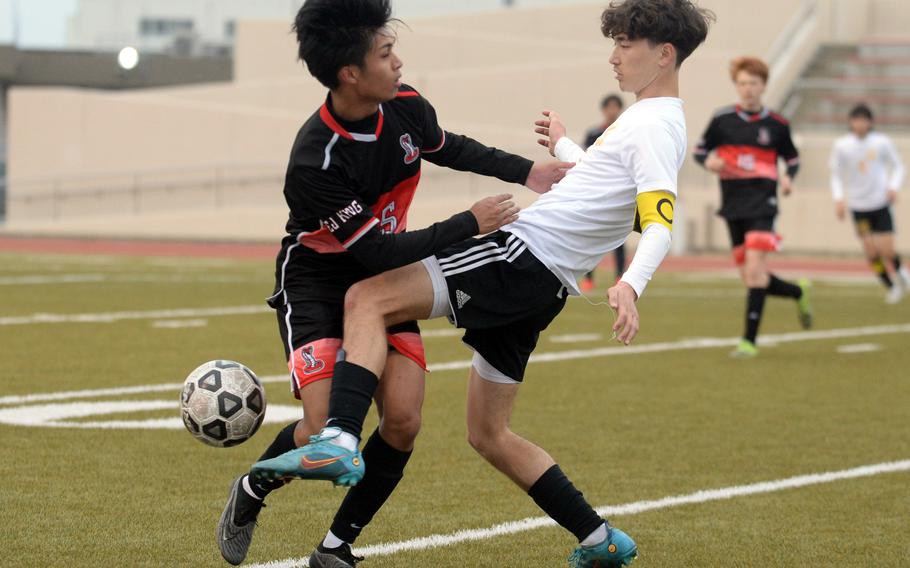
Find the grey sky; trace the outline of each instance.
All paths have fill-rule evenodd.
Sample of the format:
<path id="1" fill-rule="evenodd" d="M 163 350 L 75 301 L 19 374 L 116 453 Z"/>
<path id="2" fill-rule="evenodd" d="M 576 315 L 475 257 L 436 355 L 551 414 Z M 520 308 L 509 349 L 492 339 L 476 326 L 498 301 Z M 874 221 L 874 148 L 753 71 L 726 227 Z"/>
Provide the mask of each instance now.
<path id="1" fill-rule="evenodd" d="M 0 0 L 0 43 L 9 43 L 13 41 L 15 27 L 14 18 L 18 7 L 18 42 L 21 47 L 52 48 L 62 47 L 65 43 L 67 18 L 75 11 L 77 0 Z"/>

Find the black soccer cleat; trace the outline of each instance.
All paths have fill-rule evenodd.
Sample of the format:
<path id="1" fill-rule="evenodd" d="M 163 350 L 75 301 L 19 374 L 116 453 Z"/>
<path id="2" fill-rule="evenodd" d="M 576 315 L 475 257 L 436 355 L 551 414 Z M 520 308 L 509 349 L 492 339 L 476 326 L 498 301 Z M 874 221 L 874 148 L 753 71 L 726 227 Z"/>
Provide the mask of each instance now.
<path id="1" fill-rule="evenodd" d="M 353 555 L 349 544 L 345 543 L 336 548 L 326 548 L 320 543 L 309 558 L 309 568 L 353 568 L 365 558 L 359 557 Z"/>
<path id="2" fill-rule="evenodd" d="M 232 565 L 239 565 L 246 557 L 256 525 L 256 520 L 261 509 L 265 505 L 263 501 L 254 498 L 247 494 L 242 485 L 243 480 L 248 474 L 244 474 L 234 480 L 231 486 L 228 500 L 216 528 L 216 540 L 223 558 Z"/>

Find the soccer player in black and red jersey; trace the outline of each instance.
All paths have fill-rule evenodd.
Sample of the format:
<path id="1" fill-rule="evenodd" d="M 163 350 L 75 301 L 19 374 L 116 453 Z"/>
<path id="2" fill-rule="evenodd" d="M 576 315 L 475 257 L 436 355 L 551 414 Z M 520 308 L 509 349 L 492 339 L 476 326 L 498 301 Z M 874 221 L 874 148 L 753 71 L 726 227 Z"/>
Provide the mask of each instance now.
<path id="1" fill-rule="evenodd" d="M 809 282 L 803 279 L 795 284 L 782 280 L 770 272 L 767 265 L 767 253 L 778 251 L 781 239 L 774 229 L 775 218 L 778 212 L 777 181 L 785 197 L 792 192 L 792 181 L 799 168 L 799 154 L 792 141 L 788 120 L 763 106 L 761 98 L 767 82 L 769 71 L 767 65 L 757 58 L 741 57 L 732 61 L 730 72 L 739 97 L 739 104 L 716 111 L 695 151 L 695 159 L 707 169 L 719 175 L 722 195 L 722 204 L 718 213 L 727 221 L 735 260 L 748 291 L 745 332 L 739 346 L 730 354 L 735 357 L 752 357 L 757 355 L 756 339 L 767 295 L 787 297 L 796 301 L 800 323 L 805 328 L 811 327 L 812 315 L 809 300 Z M 786 173 L 779 178 L 778 162 L 781 158 L 786 164 Z"/>
<path id="2" fill-rule="evenodd" d="M 326 422 L 332 375 L 342 341 L 344 296 L 351 285 L 370 276 L 420 260 L 474 235 L 490 232 L 516 219 L 518 210 L 507 195 L 485 198 L 468 210 L 424 229 L 405 233 L 408 209 L 420 179 L 421 160 L 526 186 L 538 193 L 547 192 L 572 164 L 556 162 L 541 164 L 483 145 L 467 137 L 442 130 L 433 107 L 415 89 L 401 83 L 402 62 L 394 52 L 390 0 L 306 0 L 294 20 L 300 55 L 311 74 L 330 90 L 325 102 L 302 126 L 293 144 L 283 190 L 291 213 L 276 266 L 276 287 L 268 303 L 277 311 L 279 328 L 289 367 L 293 392 L 303 403 L 304 418 L 285 426 L 260 459 L 275 457 L 304 444 Z M 369 453 L 370 472 L 345 498 L 325 539 L 308 560 L 311 567 L 345 568 L 356 565 L 350 546 L 393 492 L 410 457 L 419 427 L 426 364 L 419 329 L 413 320 L 390 327 L 381 340 L 389 351 L 381 388 L 374 393 L 381 423 L 366 443 L 363 454 Z M 237 565 L 245 559 L 264 499 L 284 482 L 255 480 L 244 474 L 234 480 L 215 535 L 224 559 Z"/>

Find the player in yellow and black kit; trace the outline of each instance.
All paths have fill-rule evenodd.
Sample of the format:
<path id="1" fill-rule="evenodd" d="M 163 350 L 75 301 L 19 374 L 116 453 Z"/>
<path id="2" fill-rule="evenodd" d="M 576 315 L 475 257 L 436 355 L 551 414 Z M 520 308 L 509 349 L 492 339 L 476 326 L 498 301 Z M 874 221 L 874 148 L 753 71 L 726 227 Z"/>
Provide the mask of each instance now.
<path id="1" fill-rule="evenodd" d="M 779 251 L 780 238 L 773 228 L 778 210 L 778 179 L 783 195 L 789 195 L 792 190 L 792 181 L 799 169 L 799 156 L 791 138 L 788 120 L 762 106 L 761 99 L 768 77 L 768 66 L 759 59 L 744 57 L 731 62 L 731 75 L 740 99 L 739 104 L 719 110 L 712 119 L 696 148 L 694 159 L 707 169 L 719 175 L 723 201 L 718 214 L 727 221 L 735 260 L 748 291 L 745 329 L 742 340 L 731 356 L 750 357 L 757 355 L 756 339 L 767 295 L 796 299 L 800 323 L 805 328 L 811 327 L 812 315 L 808 294 L 809 282 L 801 279 L 797 284 L 784 281 L 770 272 L 766 263 L 767 253 Z M 782 159 L 786 164 L 786 172 L 779 180 L 778 163 Z"/>

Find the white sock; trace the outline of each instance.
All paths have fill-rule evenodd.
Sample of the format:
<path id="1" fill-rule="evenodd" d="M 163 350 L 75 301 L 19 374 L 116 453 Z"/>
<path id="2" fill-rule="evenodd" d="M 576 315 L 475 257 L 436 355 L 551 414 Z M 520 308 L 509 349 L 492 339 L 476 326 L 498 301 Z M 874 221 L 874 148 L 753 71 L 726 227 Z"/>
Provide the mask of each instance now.
<path id="1" fill-rule="evenodd" d="M 330 531 L 329 531 L 326 536 L 322 543 L 323 547 L 331 549 L 337 548 L 341 546 L 344 542 L 335 535 Z"/>
<path id="2" fill-rule="evenodd" d="M 245 475 L 243 479 L 241 484 L 244 491 L 249 495 L 257 500 L 262 500 L 262 498 L 257 495 L 253 490 L 249 482 L 249 475 Z"/>
<path id="3" fill-rule="evenodd" d="M 327 441 L 333 444 L 344 448 L 352 452 L 356 451 L 358 449 L 359 439 L 355 436 L 349 433 L 343 431 L 339 428 L 323 428 L 323 434 L 328 435 L 333 435 L 335 436 Z"/>
<path id="4" fill-rule="evenodd" d="M 580 543 L 582 547 L 593 547 L 603 543 L 607 539 L 608 533 L 606 523 L 604 523 L 589 535 Z"/>

